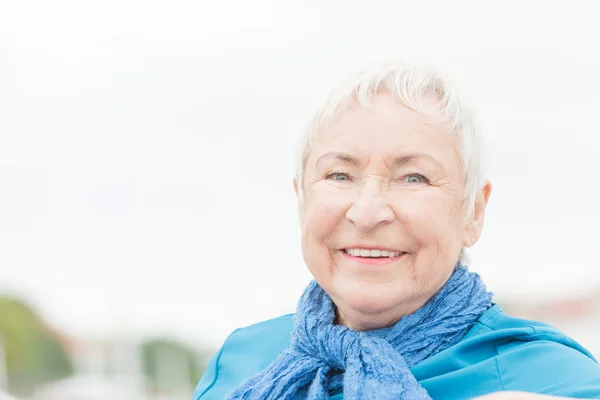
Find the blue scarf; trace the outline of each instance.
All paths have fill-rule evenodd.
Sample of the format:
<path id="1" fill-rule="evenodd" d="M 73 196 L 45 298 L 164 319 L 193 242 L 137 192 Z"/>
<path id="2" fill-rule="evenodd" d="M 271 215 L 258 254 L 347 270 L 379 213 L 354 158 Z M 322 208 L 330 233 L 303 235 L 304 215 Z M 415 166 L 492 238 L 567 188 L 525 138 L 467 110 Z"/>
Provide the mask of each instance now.
<path id="1" fill-rule="evenodd" d="M 428 393 L 417 381 L 408 368 L 459 342 L 477 320 L 491 305 L 492 294 L 488 292 L 478 274 L 470 272 L 459 262 L 448 281 L 428 302 L 415 312 L 404 317 L 392 327 L 359 333 L 344 326 L 335 325 L 335 307 L 331 299 L 314 280 L 309 284 L 299 301 L 290 347 L 279 355 L 267 368 L 255 376 L 234 392 L 229 399 L 260 400 L 266 399 L 289 400 L 305 399 L 316 400 L 328 400 L 329 396 L 343 391 L 345 400 L 430 399 Z"/>

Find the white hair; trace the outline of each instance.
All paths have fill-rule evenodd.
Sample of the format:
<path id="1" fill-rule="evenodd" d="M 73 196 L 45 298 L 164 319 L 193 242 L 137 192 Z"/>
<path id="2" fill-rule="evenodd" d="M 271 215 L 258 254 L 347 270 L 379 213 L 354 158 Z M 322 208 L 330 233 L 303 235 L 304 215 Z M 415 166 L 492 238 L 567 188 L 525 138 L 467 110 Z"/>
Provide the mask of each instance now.
<path id="1" fill-rule="evenodd" d="M 459 95 L 457 88 L 452 86 L 449 80 L 434 69 L 401 63 L 388 63 L 364 69 L 357 75 L 345 81 L 335 89 L 315 114 L 301 138 L 298 154 L 296 177 L 300 203 L 303 199 L 303 182 L 306 163 L 315 135 L 326 125 L 356 102 L 361 106 L 367 108 L 371 107 L 371 99 L 379 92 L 385 91 L 391 94 L 402 104 L 422 114 L 427 114 L 423 100 L 432 99 L 436 101 L 439 109 L 436 116 L 447 127 L 449 134 L 457 136 L 459 144 L 459 153 L 462 159 L 462 168 L 465 184 L 463 196 L 463 204 L 465 216 L 472 213 L 476 194 L 484 185 L 487 173 L 486 157 L 483 136 L 478 124 L 474 111 L 467 106 L 464 95 Z"/>

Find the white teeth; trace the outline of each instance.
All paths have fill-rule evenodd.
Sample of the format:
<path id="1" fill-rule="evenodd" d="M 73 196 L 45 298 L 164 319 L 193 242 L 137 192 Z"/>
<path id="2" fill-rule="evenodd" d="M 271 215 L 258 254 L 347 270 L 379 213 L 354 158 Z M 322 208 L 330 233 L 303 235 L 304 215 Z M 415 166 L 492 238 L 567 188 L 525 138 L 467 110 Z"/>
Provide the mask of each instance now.
<path id="1" fill-rule="evenodd" d="M 373 249 L 375 250 L 359 249 L 345 249 L 346 253 L 356 257 L 375 257 L 373 258 L 382 257 L 387 257 L 391 258 L 399 256 L 402 252 L 397 252 L 385 250 Z"/>

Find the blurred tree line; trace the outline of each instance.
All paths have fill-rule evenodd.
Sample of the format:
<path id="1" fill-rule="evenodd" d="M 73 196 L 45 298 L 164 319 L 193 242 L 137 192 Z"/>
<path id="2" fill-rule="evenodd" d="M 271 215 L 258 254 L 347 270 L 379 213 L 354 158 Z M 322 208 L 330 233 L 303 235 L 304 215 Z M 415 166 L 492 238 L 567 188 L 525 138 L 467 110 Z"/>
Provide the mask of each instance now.
<path id="1" fill-rule="evenodd" d="M 4 360 L 0 360 L 1 363 L 5 363 L 5 372 L 9 391 L 16 394 L 28 394 L 36 385 L 70 376 L 73 372 L 73 365 L 63 343 L 63 338 L 55 331 L 45 324 L 36 312 L 21 300 L 5 297 L 0 297 L 0 344 L 4 351 Z"/>
<path id="2" fill-rule="evenodd" d="M 170 339 L 162 338 L 164 339 L 152 339 L 145 342 L 142 346 L 144 368 L 144 372 L 148 389 L 153 393 L 172 393 L 183 388 L 194 388 L 202 375 L 212 353 L 208 352 L 198 352 L 188 346 Z"/>
<path id="3" fill-rule="evenodd" d="M 69 340 L 47 325 L 35 310 L 22 301 L 11 297 L 0 296 L 0 380 L 7 380 L 1 384 L 6 384 L 9 392 L 16 395 L 29 396 L 40 385 L 66 378 L 76 373 L 68 348 Z M 147 340 L 141 344 L 141 353 L 146 386 L 149 391 L 155 393 L 171 393 L 177 390 L 193 388 L 199 380 L 212 352 L 197 350 L 180 342 L 166 338 L 155 338 Z"/>

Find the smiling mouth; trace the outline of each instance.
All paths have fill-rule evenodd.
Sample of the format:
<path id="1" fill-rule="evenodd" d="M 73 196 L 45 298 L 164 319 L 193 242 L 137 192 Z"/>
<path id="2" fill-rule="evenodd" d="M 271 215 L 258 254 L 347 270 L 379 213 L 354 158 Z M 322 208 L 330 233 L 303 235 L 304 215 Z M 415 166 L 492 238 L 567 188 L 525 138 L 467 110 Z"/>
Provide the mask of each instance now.
<path id="1" fill-rule="evenodd" d="M 344 249 L 343 251 L 347 254 L 354 257 L 369 258 L 392 258 L 397 257 L 406 253 L 402 252 L 385 250 L 373 249 L 370 250 L 366 249 Z"/>

